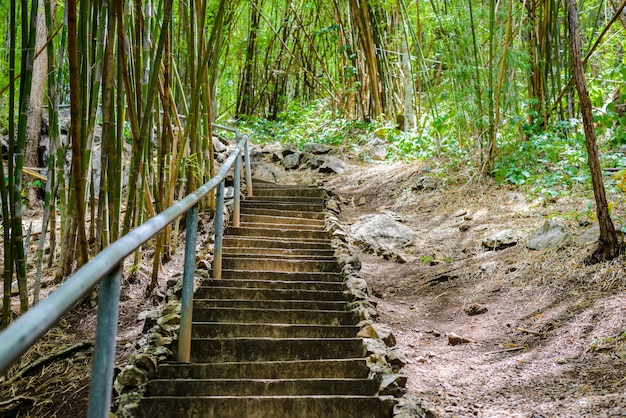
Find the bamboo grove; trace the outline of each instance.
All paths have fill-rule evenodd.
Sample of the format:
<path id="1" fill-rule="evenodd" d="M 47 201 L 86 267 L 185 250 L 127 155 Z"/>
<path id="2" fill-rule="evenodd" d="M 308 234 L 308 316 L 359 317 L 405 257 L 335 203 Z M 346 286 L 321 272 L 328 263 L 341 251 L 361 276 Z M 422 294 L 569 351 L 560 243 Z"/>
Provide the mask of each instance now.
<path id="1" fill-rule="evenodd" d="M 58 283 L 108 244 L 210 178 L 214 171 L 212 122 L 243 123 L 255 118 L 278 120 L 290 109 L 321 104 L 333 117 L 392 125 L 413 134 L 416 142 L 440 145 L 447 140 L 467 155 L 484 174 L 491 174 L 502 141 L 523 141 L 526 129 L 539 129 L 577 117 L 568 45 L 567 4 L 557 0 L 413 0 L 187 0 L 86 1 L 12 0 L 0 8 L 0 27 L 5 39 L 0 59 L 2 154 L 5 180 L 1 185 L 4 266 L 3 327 L 9 322 L 12 282 L 18 282 L 21 311 L 28 310 L 30 286 L 37 302 L 43 265 L 54 266 Z M 624 78 L 624 3 L 596 0 L 579 3 L 586 69 L 592 73 L 594 105 L 608 112 L 623 108 Z M 33 197 L 34 178 L 45 192 L 44 217 L 37 254 L 26 254 L 23 207 Z M 176 249 L 177 228 L 165 231 L 153 245 L 153 273 L 148 292 L 155 286 L 160 263 L 168 260 Z M 39 158 L 42 113 L 46 113 L 45 159 Z M 67 127 L 59 117 L 69 105 L 71 121 Z M 27 257 L 37 266 L 36 271 L 27 270 Z M 134 262 L 137 266 L 143 256 L 137 252 Z"/>

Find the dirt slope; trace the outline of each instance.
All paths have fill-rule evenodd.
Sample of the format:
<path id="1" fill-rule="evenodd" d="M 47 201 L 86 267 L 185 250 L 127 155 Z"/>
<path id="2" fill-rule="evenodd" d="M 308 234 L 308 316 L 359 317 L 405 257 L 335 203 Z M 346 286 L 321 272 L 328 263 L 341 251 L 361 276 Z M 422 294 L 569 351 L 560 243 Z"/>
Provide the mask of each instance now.
<path id="1" fill-rule="evenodd" d="M 523 241 L 549 218 L 564 221 L 574 236 L 584 232 L 575 215 L 584 214 L 588 200 L 579 197 L 548 202 L 540 200 L 530 201 L 518 190 L 500 188 L 456 172 L 453 178 L 417 163 L 399 164 L 364 166 L 326 181 L 326 185 L 344 200 L 342 220 L 349 225 L 361 215 L 391 210 L 404 219 L 404 223 L 418 232 L 422 244 L 411 263 L 399 264 L 355 250 L 363 263 L 362 273 L 378 303 L 381 321 L 392 325 L 400 347 L 407 352 L 410 362 L 403 371 L 409 375 L 408 389 L 424 400 L 425 405 L 442 417 L 626 417 L 626 275 L 623 256 L 613 262 L 587 267 L 583 261 L 593 248 L 593 244 L 582 246 L 573 243 L 556 250 L 530 251 Z M 480 245 L 483 237 L 507 228 L 514 229 L 522 238 L 520 244 L 500 251 L 487 251 Z M 432 190 L 412 190 L 415 180 L 425 175 L 433 177 L 438 185 Z M 448 333 L 455 333 L 471 342 L 458 345 L 448 345 Z"/>

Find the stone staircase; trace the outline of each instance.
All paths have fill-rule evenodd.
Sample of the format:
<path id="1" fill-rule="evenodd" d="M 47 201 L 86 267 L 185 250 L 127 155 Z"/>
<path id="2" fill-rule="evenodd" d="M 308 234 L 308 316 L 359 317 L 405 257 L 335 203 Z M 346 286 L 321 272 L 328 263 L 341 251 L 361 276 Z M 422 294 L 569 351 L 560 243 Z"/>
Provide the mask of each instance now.
<path id="1" fill-rule="evenodd" d="M 358 313 L 345 309 L 348 300 L 336 260 L 324 227 L 324 191 L 320 189 L 255 183 L 255 196 L 242 201 L 240 227 L 229 227 L 225 236 L 222 279 L 207 279 L 195 293 L 190 364 L 176 363 L 161 365 L 156 379 L 150 381 L 139 409 L 142 417 L 390 417 L 392 405 L 387 399 L 377 397 L 378 383 L 369 378 L 365 359 L 366 351 L 361 339 L 357 337 Z"/>

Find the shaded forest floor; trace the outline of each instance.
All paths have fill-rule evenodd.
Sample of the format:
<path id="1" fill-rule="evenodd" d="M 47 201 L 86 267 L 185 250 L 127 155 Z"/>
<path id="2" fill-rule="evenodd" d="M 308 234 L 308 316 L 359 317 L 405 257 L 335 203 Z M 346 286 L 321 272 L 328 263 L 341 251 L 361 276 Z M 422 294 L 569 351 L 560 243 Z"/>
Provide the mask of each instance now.
<path id="1" fill-rule="evenodd" d="M 470 178 L 468 173 L 434 170 L 430 161 L 430 172 L 421 163 L 366 166 L 329 181 L 325 185 L 344 198 L 343 222 L 351 225 L 360 215 L 392 211 L 417 233 L 422 242 L 411 262 L 400 264 L 359 252 L 363 267 L 361 272 L 377 302 L 381 321 L 392 325 L 399 346 L 407 352 L 410 363 L 402 370 L 409 376 L 408 389 L 422 399 L 427 407 L 442 417 L 626 417 L 626 273 L 624 256 L 611 262 L 588 267 L 583 263 L 595 245 L 578 245 L 573 242 L 553 250 L 531 251 L 524 244 L 525 240 L 548 219 L 556 219 L 566 224 L 574 238 L 592 226 L 583 221 L 589 198 L 582 197 L 583 191 L 574 192 L 571 197 L 548 201 L 525 196 L 522 190 L 495 186 L 489 181 Z M 518 245 L 499 251 L 489 251 L 481 246 L 482 238 L 505 229 L 514 229 L 522 239 Z M 411 190 L 415 180 L 426 174 L 437 179 L 438 186 L 432 190 Z M 448 344 L 448 333 L 459 335 L 472 342 L 454 346 Z"/>
<path id="2" fill-rule="evenodd" d="M 585 266 L 584 259 L 593 249 L 593 245 L 568 244 L 558 249 L 539 251 L 528 250 L 523 242 L 548 219 L 558 219 L 567 224 L 574 237 L 591 227 L 580 222 L 590 200 L 588 191 L 574 191 L 570 197 L 547 201 L 525 195 L 523 190 L 496 186 L 488 180 L 479 180 L 468 172 L 438 170 L 436 162 L 382 164 L 353 162 L 347 173 L 319 179 L 344 201 L 341 218 L 348 227 L 361 215 L 393 211 L 419 235 L 421 243 L 410 263 L 400 264 L 354 250 L 362 260 L 362 273 L 378 306 L 381 321 L 392 325 L 399 346 L 408 354 L 409 363 L 402 371 L 409 375 L 408 390 L 423 399 L 424 405 L 441 417 L 626 417 L 626 271 L 623 257 L 601 265 Z M 81 304 L 21 360 L 17 368 L 0 383 L 0 417 L 29 416 L 46 417 L 85 416 L 88 392 L 95 309 Z M 124 278 L 116 364 L 122 364 L 135 347 L 144 327 L 137 318 L 139 313 L 154 306 L 154 302 L 143 297 L 149 279 L 152 261 L 147 257 L 136 276 Z M 514 229 L 522 237 L 518 245 L 499 251 L 486 251 L 480 243 L 483 237 L 504 229 Z M 7 379 L 23 367 L 47 356 L 55 360 L 31 371 L 7 385 Z M 182 267 L 180 253 L 163 268 L 161 286 Z M 437 187 L 429 190 L 413 190 L 414 179 L 426 175 L 436 178 Z M 451 331 L 471 341 L 466 344 L 449 346 L 447 336 Z M 291 181 L 311 180 L 312 173 L 289 172 Z M 57 359 L 52 357 L 68 348 L 73 350 Z"/>

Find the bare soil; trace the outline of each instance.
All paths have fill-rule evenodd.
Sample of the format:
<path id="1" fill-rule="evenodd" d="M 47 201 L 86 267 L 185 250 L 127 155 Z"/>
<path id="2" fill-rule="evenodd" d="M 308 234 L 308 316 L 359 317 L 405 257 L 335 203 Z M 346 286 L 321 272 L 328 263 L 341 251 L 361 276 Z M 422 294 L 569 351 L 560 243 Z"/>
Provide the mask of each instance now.
<path id="1" fill-rule="evenodd" d="M 582 190 L 573 191 L 572 197 L 548 201 L 540 199 L 528 201 L 522 190 L 500 187 L 457 170 L 450 174 L 433 168 L 432 160 L 427 167 L 422 163 L 365 166 L 326 181 L 326 187 L 339 194 L 344 202 L 342 221 L 349 225 L 361 215 L 391 210 L 419 234 L 422 244 L 412 262 L 400 264 L 352 249 L 359 255 L 363 265 L 361 274 L 368 282 L 370 292 L 378 303 L 379 320 L 392 326 L 399 345 L 406 353 L 410 362 L 402 371 L 408 375 L 408 390 L 423 400 L 424 405 L 441 417 L 626 417 L 626 275 L 623 256 L 614 261 L 592 266 L 583 263 L 595 246 L 571 243 L 558 249 L 537 251 L 527 249 L 523 241 L 548 219 L 558 219 L 566 223 L 574 236 L 585 231 L 578 221 L 590 202 Z M 518 245 L 499 251 L 489 251 L 481 246 L 482 238 L 505 229 L 514 229 L 522 238 Z M 424 175 L 436 178 L 439 186 L 432 190 L 412 190 L 415 180 Z M 471 341 L 461 345 L 450 345 L 447 338 L 451 332 Z"/>

